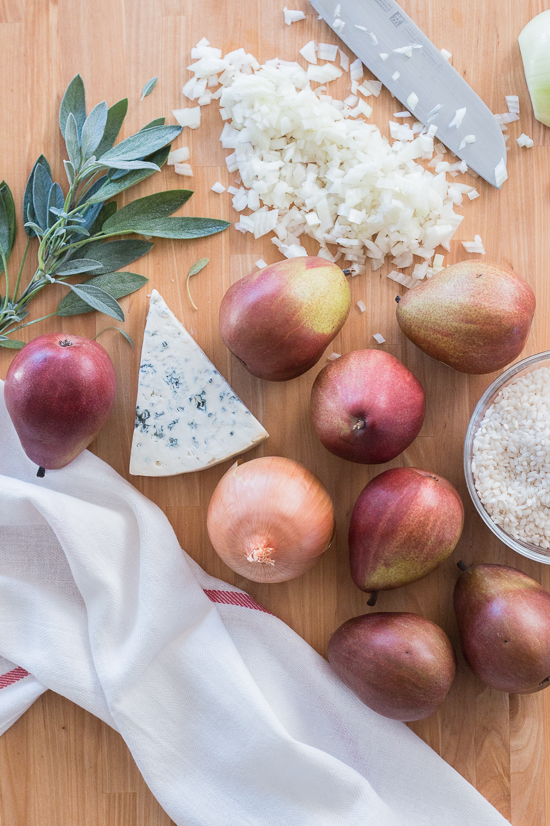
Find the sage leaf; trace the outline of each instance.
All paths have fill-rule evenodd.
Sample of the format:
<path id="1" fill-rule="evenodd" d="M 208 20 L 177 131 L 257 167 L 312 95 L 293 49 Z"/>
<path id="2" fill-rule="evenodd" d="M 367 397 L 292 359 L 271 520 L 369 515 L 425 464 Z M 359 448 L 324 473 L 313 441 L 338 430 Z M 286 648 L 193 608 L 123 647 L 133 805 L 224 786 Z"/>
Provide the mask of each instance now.
<path id="1" fill-rule="evenodd" d="M 82 284 L 69 285 L 72 291 L 87 304 L 91 307 L 113 318 L 123 321 L 125 317 L 122 309 L 118 303 L 109 293 L 97 286 L 87 283 Z"/>
<path id="2" fill-rule="evenodd" d="M 6 260 L 9 258 L 15 241 L 16 231 L 16 213 L 14 199 L 8 184 L 3 180 L 0 184 L 0 200 L 2 200 L 4 206 L 8 228 L 8 246 L 6 256 Z M 0 274 L 4 270 L 3 262 L 0 262 Z"/>
<path id="3" fill-rule="evenodd" d="M 10 339 L 5 340 L 0 340 L 0 346 L 5 348 L 12 349 L 21 349 L 25 346 L 26 342 Z"/>
<path id="4" fill-rule="evenodd" d="M 9 226 L 7 212 L 3 199 L 0 199 L 0 255 L 3 255 L 7 261 L 9 254 Z"/>
<path id="5" fill-rule="evenodd" d="M 202 258 L 193 265 L 190 269 L 188 274 L 188 278 L 189 278 L 199 273 L 209 262 L 209 258 Z"/>
<path id="6" fill-rule="evenodd" d="M 160 171 L 160 167 L 154 163 L 138 160 L 126 160 L 110 159 L 105 161 L 101 161 L 102 165 L 108 168 L 123 170 L 135 170 L 150 169 L 154 171 Z"/>
<path id="7" fill-rule="evenodd" d="M 192 239 L 211 235 L 225 230 L 231 223 L 222 220 L 193 217 L 166 217 L 168 218 L 150 219 L 143 218 L 136 219 L 131 228 L 119 229 L 115 230 L 119 234 L 132 232 L 147 236 L 177 239 Z M 107 226 L 108 222 L 104 226 L 104 231 L 110 231 Z"/>
<path id="8" fill-rule="evenodd" d="M 159 192 L 136 200 L 118 210 L 116 214 L 105 223 L 104 231 L 109 233 L 114 232 L 132 232 L 135 224 L 143 219 L 147 220 L 164 218 L 170 215 L 187 202 L 192 195 L 192 191 L 184 189 Z"/>
<path id="9" fill-rule="evenodd" d="M 45 169 L 49 175 L 50 179 L 50 186 L 52 180 L 50 167 L 48 162 L 44 155 L 40 155 L 32 169 L 26 185 L 23 200 L 23 221 L 35 222 L 36 218 L 33 207 L 33 189 L 34 177 L 37 165 L 41 164 Z M 30 227 L 24 226 L 26 234 L 32 237 L 37 233 Z"/>
<path id="10" fill-rule="evenodd" d="M 116 202 L 110 202 L 101 205 L 99 213 L 91 227 L 89 227 L 90 235 L 93 236 L 99 233 L 102 229 L 104 223 L 109 218 L 117 211 L 117 206 Z"/>
<path id="11" fill-rule="evenodd" d="M 99 158 L 113 146 L 119 134 L 128 109 L 128 99 L 126 98 L 120 100 L 108 109 L 107 115 L 107 119 L 102 139 L 95 150 L 96 158 Z"/>
<path id="12" fill-rule="evenodd" d="M 186 284 L 188 296 L 192 305 L 194 309 L 198 310 L 198 308 L 194 302 L 190 292 L 190 278 L 199 273 L 209 262 L 209 258 L 202 258 L 193 265 L 190 269 L 187 277 Z"/>
<path id="13" fill-rule="evenodd" d="M 93 258 L 98 264 L 88 271 L 95 274 L 112 273 L 147 254 L 155 246 L 150 242 L 134 239 L 126 239 L 107 242 L 93 241 L 81 248 L 71 259 L 71 263 L 81 260 L 77 253 L 82 252 L 82 258 Z"/>
<path id="14" fill-rule="evenodd" d="M 60 185 L 56 182 L 51 185 L 48 196 L 48 202 L 47 206 L 48 212 L 48 228 L 54 225 L 58 219 L 58 212 L 63 211 L 65 198 Z"/>
<path id="15" fill-rule="evenodd" d="M 176 126 L 165 125 L 145 129 L 122 141 L 102 155 L 98 160 L 102 165 L 111 160 L 119 160 L 130 161 L 142 158 L 161 148 L 176 138 L 182 130 L 182 127 Z"/>
<path id="16" fill-rule="evenodd" d="M 161 126 L 165 124 L 165 117 L 159 117 L 150 122 L 140 129 L 139 131 L 144 131 L 147 129 L 152 128 L 157 126 Z"/>
<path id="17" fill-rule="evenodd" d="M 145 84 L 142 90 L 142 94 L 140 100 L 141 101 L 153 91 L 157 83 L 158 77 L 153 77 Z"/>
<path id="18" fill-rule="evenodd" d="M 38 163 L 35 169 L 33 183 L 33 209 L 37 224 L 44 230 L 48 228 L 48 201 L 50 189 L 52 185 L 51 177 L 45 167 Z"/>
<path id="19" fill-rule="evenodd" d="M 106 102 L 104 101 L 94 107 L 88 116 L 82 128 L 81 141 L 81 149 L 83 158 L 86 159 L 93 155 L 101 141 L 106 127 L 108 110 Z"/>
<path id="20" fill-rule="evenodd" d="M 135 346 L 132 339 L 128 333 L 120 327 L 110 326 L 105 328 L 98 333 L 94 336 L 94 340 L 97 340 L 98 336 L 107 331 L 108 330 L 117 330 L 129 343 L 132 348 Z"/>
<path id="21" fill-rule="evenodd" d="M 76 120 L 73 114 L 69 113 L 66 126 L 65 135 L 65 141 L 70 161 L 76 171 L 79 170 L 81 159 L 81 154 L 78 130 Z"/>
<path id="22" fill-rule="evenodd" d="M 129 188 L 141 182 L 152 175 L 156 170 L 145 169 L 143 170 L 134 170 L 126 172 L 119 180 L 113 181 L 111 180 L 103 186 L 101 190 L 90 198 L 85 199 L 87 203 L 91 203 L 102 202 L 115 196 Z M 160 168 L 165 164 L 171 149 L 171 144 L 144 158 Z"/>
<path id="23" fill-rule="evenodd" d="M 71 259 L 68 261 L 62 263 L 57 267 L 55 269 L 54 276 L 65 277 L 72 275 L 89 272 L 96 269 L 102 265 L 94 259 L 81 258 L 74 261 Z"/>
<path id="24" fill-rule="evenodd" d="M 30 228 L 32 231 L 32 235 L 42 237 L 44 234 L 44 232 L 40 226 L 32 221 L 29 221 L 24 224 L 24 228 Z"/>
<path id="25" fill-rule="evenodd" d="M 75 119 L 77 127 L 77 131 L 79 138 L 86 119 L 86 108 L 84 82 L 78 73 L 70 82 L 65 92 L 61 103 L 59 115 L 59 122 L 61 131 L 64 138 L 65 136 L 68 115 L 72 114 Z"/>
<path id="26" fill-rule="evenodd" d="M 85 281 L 81 286 L 95 286 L 99 287 L 113 298 L 118 299 L 135 292 L 149 281 L 146 277 L 135 273 L 127 272 L 120 272 L 96 276 Z M 57 309 L 57 316 L 71 316 L 90 312 L 94 309 L 73 292 L 69 292 L 62 300 Z"/>
<path id="27" fill-rule="evenodd" d="M 68 181 L 70 186 L 72 186 L 74 182 L 76 173 L 74 167 L 70 161 L 64 160 L 63 162 Z"/>

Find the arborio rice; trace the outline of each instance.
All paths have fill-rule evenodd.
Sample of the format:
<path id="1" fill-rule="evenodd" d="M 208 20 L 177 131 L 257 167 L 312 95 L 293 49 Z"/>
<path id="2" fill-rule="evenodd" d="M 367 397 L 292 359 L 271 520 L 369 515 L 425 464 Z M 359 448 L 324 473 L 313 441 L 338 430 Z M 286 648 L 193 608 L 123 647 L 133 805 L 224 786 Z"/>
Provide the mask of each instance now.
<path id="1" fill-rule="evenodd" d="M 472 468 L 476 489 L 486 510 L 496 524 L 514 537 L 546 549 L 550 549 L 550 367 L 542 367 L 518 377 L 500 391 L 495 401 L 487 410 L 474 438 Z"/>

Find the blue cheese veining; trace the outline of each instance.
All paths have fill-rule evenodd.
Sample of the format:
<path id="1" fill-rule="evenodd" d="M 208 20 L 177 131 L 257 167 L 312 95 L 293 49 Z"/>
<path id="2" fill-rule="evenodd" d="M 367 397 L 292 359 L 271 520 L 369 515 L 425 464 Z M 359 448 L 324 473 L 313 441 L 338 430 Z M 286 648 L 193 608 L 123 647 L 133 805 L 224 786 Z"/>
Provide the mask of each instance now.
<path id="1" fill-rule="evenodd" d="M 195 471 L 220 463 L 251 448 L 267 437 L 268 433 L 249 411 L 166 304 L 155 289 L 151 296 L 141 356 L 135 423 L 130 462 L 130 474 L 146 476 L 166 476 Z"/>

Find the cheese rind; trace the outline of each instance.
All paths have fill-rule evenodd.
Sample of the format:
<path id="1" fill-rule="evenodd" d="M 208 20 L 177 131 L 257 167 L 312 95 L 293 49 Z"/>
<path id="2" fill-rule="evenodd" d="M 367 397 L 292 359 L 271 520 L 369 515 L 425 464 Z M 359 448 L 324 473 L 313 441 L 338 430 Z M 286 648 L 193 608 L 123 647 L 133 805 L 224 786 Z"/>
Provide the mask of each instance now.
<path id="1" fill-rule="evenodd" d="M 225 461 L 253 447 L 267 437 L 268 433 L 249 411 L 166 304 L 155 289 L 151 296 L 141 355 L 135 422 L 130 461 L 130 474 L 144 476 L 167 476 L 197 471 Z"/>

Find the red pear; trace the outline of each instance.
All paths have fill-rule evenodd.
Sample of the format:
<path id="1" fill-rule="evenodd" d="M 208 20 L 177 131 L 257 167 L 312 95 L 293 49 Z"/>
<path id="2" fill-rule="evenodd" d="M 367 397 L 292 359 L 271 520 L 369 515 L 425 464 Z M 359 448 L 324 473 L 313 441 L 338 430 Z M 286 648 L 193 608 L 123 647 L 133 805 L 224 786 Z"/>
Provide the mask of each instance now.
<path id="1" fill-rule="evenodd" d="M 406 466 L 388 470 L 378 475 L 363 489 L 353 509 L 349 532 L 350 567 L 353 580 L 360 589 L 374 594 L 369 604 L 374 604 L 376 591 L 397 588 L 426 576 L 451 554 L 462 534 L 464 511 L 461 499 L 455 488 L 442 477 L 424 470 Z"/>
<path id="2" fill-rule="evenodd" d="M 116 381 L 112 363 L 105 349 L 97 342 L 80 337 L 58 333 L 38 337 L 25 346 L 16 356 L 9 368 L 4 387 L 6 406 L 27 456 L 42 469 L 57 469 L 66 466 L 84 450 L 106 423 L 114 400 Z"/>
<path id="3" fill-rule="evenodd" d="M 398 299 L 397 320 L 404 334 L 424 352 L 459 371 L 474 374 L 485 374 L 499 370 L 511 362 L 521 353 L 529 332 L 535 309 L 535 296 L 529 284 L 515 272 L 498 264 L 476 260 L 470 260 L 451 265 Z"/>
<path id="4" fill-rule="evenodd" d="M 325 448 L 339 457 L 355 462 L 371 464 L 384 463 L 394 458 L 409 446 L 421 429 L 425 413 L 425 396 L 421 383 L 398 359 L 384 351 L 366 349 L 351 352 L 326 365 L 317 376 L 311 391 L 311 415 L 316 432 Z"/>
<path id="5" fill-rule="evenodd" d="M 413 613 L 398 612 L 394 613 L 374 613 L 353 618 L 344 623 L 331 637 L 328 647 L 328 661 L 345 684 L 370 708 L 384 716 L 403 721 L 419 720 L 433 714 L 448 694 L 456 672 L 456 660 L 453 648 L 446 634 L 438 625 Z"/>
<path id="6" fill-rule="evenodd" d="M 477 564 L 467 568 L 459 562 L 464 571 L 456 583 L 454 594 L 454 606 L 462 649 L 467 663 L 479 679 L 486 684 L 503 692 L 516 693 L 530 693 L 542 690 L 550 685 L 550 594 L 537 582 L 520 571 L 511 567 L 491 564 Z"/>
<path id="7" fill-rule="evenodd" d="M 273 264 L 242 278 L 231 286 L 222 299 L 219 320 L 221 337 L 226 345 L 242 362 L 252 375 L 272 381 L 285 381 L 301 375 L 315 365 L 328 345 L 341 329 L 349 313 L 351 300 L 350 288 L 341 269 L 324 259 L 315 257 L 298 257 Z"/>

